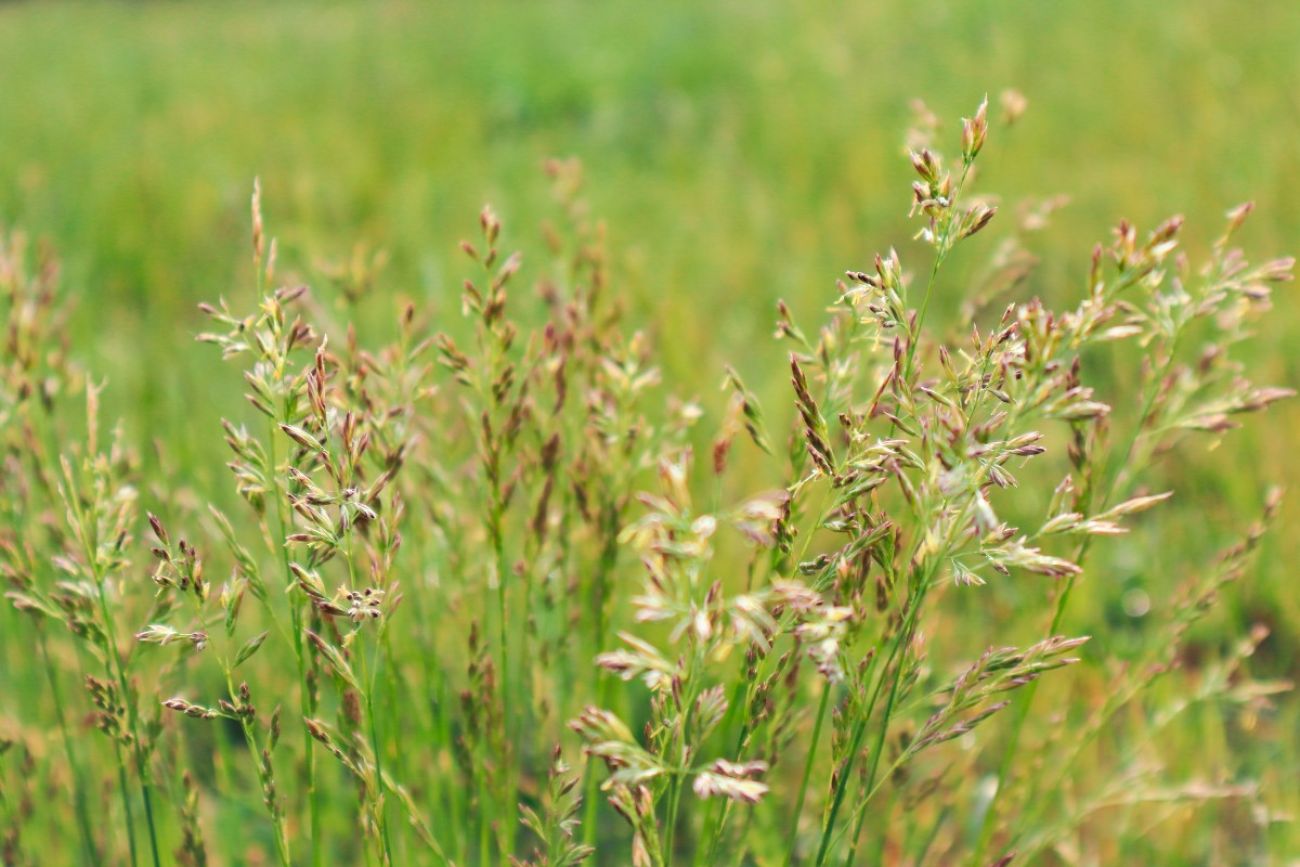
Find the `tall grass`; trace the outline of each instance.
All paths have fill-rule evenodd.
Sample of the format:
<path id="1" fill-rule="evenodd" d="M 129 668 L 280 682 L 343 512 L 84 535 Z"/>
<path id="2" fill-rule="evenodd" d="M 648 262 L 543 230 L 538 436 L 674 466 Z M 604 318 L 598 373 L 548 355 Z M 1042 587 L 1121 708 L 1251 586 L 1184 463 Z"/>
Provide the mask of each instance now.
<path id="1" fill-rule="evenodd" d="M 358 253 L 319 290 L 283 269 L 255 187 L 251 218 L 252 283 L 200 307 L 208 323 L 192 351 L 219 354 L 229 375 L 189 401 L 241 389 L 247 406 L 202 437 L 225 441 L 225 472 L 241 508 L 225 509 L 164 471 L 149 470 L 195 450 L 106 430 L 98 383 L 62 338 L 66 312 L 52 255 L 11 234 L 0 258 L 6 327 L 0 397 L 5 466 L 0 547 L 16 633 L 41 650 L 12 680 L 36 701 L 5 718 L 4 854 L 13 863 L 681 864 L 1048 863 L 1142 858 L 1151 846 L 1176 863 L 1210 852 L 1263 861 L 1285 844 L 1286 774 L 1250 773 L 1239 758 L 1282 742 L 1275 700 L 1290 684 L 1250 675 L 1269 626 L 1237 618 L 1209 634 L 1204 628 L 1250 569 L 1280 496 L 1263 490 L 1250 514 L 1218 509 L 1212 493 L 1182 483 L 1244 419 L 1292 393 L 1252 382 L 1239 354 L 1295 263 L 1284 258 L 1251 265 L 1235 239 L 1252 206 L 1234 207 L 1213 243 L 1184 246 L 1181 216 L 1144 231 L 1121 220 L 1058 311 L 1042 298 L 1068 296 L 1029 250 L 1054 201 L 1003 202 L 978 189 L 986 142 L 1020 119 L 1024 99 L 1010 91 L 948 132 L 925 110 L 908 133 L 916 249 L 884 249 L 824 292 L 822 321 L 807 326 L 781 302 L 775 331 L 791 385 L 782 406 L 765 408 L 737 370 L 699 367 L 687 389 L 724 388 L 721 414 L 663 381 L 654 340 L 629 319 L 602 223 L 589 213 L 576 161 L 549 161 L 555 217 L 540 230 L 550 258 L 536 265 L 511 252 L 514 229 L 485 207 L 464 253 L 461 328 L 404 299 L 378 328 L 382 258 Z M 931 315 L 956 252 L 988 261 L 964 291 L 966 323 L 950 332 Z M 1194 570 L 1160 551 L 1166 540 L 1213 525 L 1240 538 Z M 1142 623 L 1074 630 L 1080 586 Z M 1113 581 L 1119 555 L 1140 560 L 1140 587 Z"/>

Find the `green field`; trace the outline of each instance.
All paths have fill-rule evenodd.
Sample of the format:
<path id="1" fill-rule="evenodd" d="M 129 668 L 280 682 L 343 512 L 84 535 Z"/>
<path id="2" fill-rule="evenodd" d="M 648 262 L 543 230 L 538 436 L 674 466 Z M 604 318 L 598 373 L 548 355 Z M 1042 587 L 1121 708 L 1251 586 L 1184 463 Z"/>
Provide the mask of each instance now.
<path id="1" fill-rule="evenodd" d="M 1123 217 L 1146 231 L 1171 214 L 1185 214 L 1184 248 L 1200 262 L 1233 205 L 1252 199 L 1257 207 L 1238 239 L 1255 262 L 1300 252 L 1300 9 L 1289 1 L 946 3 L 717 2 L 206 3 L 0 3 L 0 229 L 21 229 L 56 252 L 71 313 L 61 337 L 74 364 L 104 382 L 102 432 L 121 419 L 123 437 L 139 454 L 140 515 L 129 577 L 148 598 L 147 509 L 191 530 L 217 583 L 231 567 L 204 506 L 217 503 L 258 546 L 263 540 L 231 481 L 220 419 L 252 420 L 239 370 L 193 338 L 212 327 L 196 305 L 223 297 L 239 312 L 257 303 L 249 239 L 249 193 L 259 177 L 268 233 L 278 238 L 280 279 L 312 286 L 313 309 L 339 346 L 349 317 L 368 346 L 391 340 L 404 302 L 466 346 L 474 337 L 461 312 L 461 281 L 477 275 L 456 244 L 479 236 L 478 210 L 489 201 L 505 224 L 501 247 L 524 252 L 512 315 L 526 328 L 544 321 L 529 287 L 546 272 L 545 223 L 562 213 L 542 165 L 552 156 L 582 161 L 585 201 L 608 226 L 609 296 L 625 309 L 625 330 L 646 332 L 667 392 L 698 400 L 705 417 L 690 439 L 704 455 L 730 396 L 717 388 L 731 364 L 758 398 L 780 447 L 794 418 L 786 347 L 771 338 L 781 298 L 811 335 L 837 296 L 836 279 L 895 245 L 918 281 L 927 261 L 908 214 L 913 173 L 903 143 L 918 97 L 941 119 L 949 142 L 983 96 L 1018 88 L 1029 107 L 1015 126 L 993 125 L 977 182 L 999 196 L 1003 221 L 1026 197 L 1068 196 L 1069 202 L 1030 243 L 1042 266 L 1011 297 L 1071 307 L 1085 289 L 1091 251 Z M 1154 462 L 1148 486 L 1179 493 L 1131 534 L 1097 546 L 1061 629 L 1094 640 L 1036 699 L 1027 744 L 1064 739 L 1101 704 L 1123 661 L 1137 664 L 1162 636 L 1149 625 L 1181 584 L 1247 531 L 1271 485 L 1300 488 L 1300 400 L 1251 417 L 1212 449 L 1194 439 Z M 1162 731 L 1151 753 L 1171 787 L 1260 784 L 1252 798 L 1171 796 L 1086 817 L 1031 863 L 1286 864 L 1299 853 L 1300 702 L 1289 692 L 1265 702 L 1205 702 Z M 0 757 L 0 819 L 14 830 L 13 863 L 78 864 L 70 779 L 29 617 L 0 612 L 0 737 L 18 747 Z M 1300 491 L 1293 490 L 1240 580 L 1223 590 L 1178 657 L 1182 669 L 1116 718 L 1133 729 L 1197 686 L 1256 623 L 1271 630 L 1247 665 L 1260 682 L 1300 679 Z M 273 837 L 238 730 L 216 757 L 199 724 L 168 715 L 155 760 L 165 860 L 180 844 L 180 768 L 194 765 L 211 864 L 275 863 Z M 941 602 L 933 654 L 948 667 L 994 645 L 1036 642 L 1052 610 L 1045 577 L 1019 575 Z M 384 652 L 424 672 L 410 682 L 461 690 L 469 619 L 493 623 L 486 595 L 435 590 L 423 609 L 407 603 Z M 81 672 L 89 662 L 57 625 L 47 629 L 106 864 L 128 863 L 111 744 L 91 726 Z M 1253 382 L 1300 385 L 1300 298 L 1284 283 L 1240 354 Z M 455 751 L 411 746 L 411 787 L 437 827 L 465 826 L 442 840 L 458 863 L 488 863 L 470 806 L 431 782 Z M 937 282 L 928 327 L 937 336 L 966 334 L 961 303 L 995 245 L 983 235 L 957 250 Z M 333 780 L 324 812 L 325 863 L 370 863 L 350 782 Z M 957 863 L 981 834 L 964 794 L 922 820 L 937 835 L 924 863 Z M 729 501 L 787 482 L 784 467 L 736 444 L 736 471 L 715 487 L 701 474 L 696 495 Z M 437 546 L 470 547 L 482 539 L 439 540 L 411 510 L 403 587 L 413 597 L 429 575 L 455 573 Z M 899 795 L 865 826 L 889 845 L 859 853 L 860 863 L 912 863 L 920 830 L 886 834 L 921 781 L 898 776 Z M 1090 355 L 1100 399 L 1118 395 L 1116 428 L 1133 423 L 1138 350 Z M 285 741 L 302 751 L 291 653 L 279 647 L 278 670 L 264 657 L 263 699 L 285 693 Z M 739 864 L 784 864 L 786 816 L 762 809 Z M 1012 723 L 1000 715 L 980 729 L 984 754 L 962 740 L 957 773 L 992 774 Z M 1075 783 L 1107 778 L 1135 735 L 1101 735 Z M 76 375 L 52 436 L 59 452 L 81 448 L 83 399 Z M 8 499 L 5 533 L 49 535 L 62 516 L 51 491 L 45 513 L 28 515 Z M 598 863 L 629 864 L 624 823 L 601 804 Z M 309 863 L 295 767 L 282 767 L 296 863 Z M 344 303 L 348 263 L 385 259 L 361 305 Z M 388 757 L 405 764 L 402 740 L 442 737 L 422 720 L 387 723 Z M 140 674 L 143 707 L 176 690 L 176 676 L 149 661 Z M 1030 475 L 1022 511 L 1040 511 L 1057 479 Z M 716 556 L 725 580 L 739 587 L 747 561 L 725 544 Z M 581 764 L 580 742 L 557 717 L 539 726 L 561 738 L 570 764 Z M 630 719 L 644 718 L 648 704 L 631 685 L 610 701 Z M 426 863 L 412 831 L 402 825 L 395 863 Z M 807 747 L 801 739 L 771 787 L 795 784 Z M 638 558 L 625 552 L 614 565 L 615 582 L 639 587 Z M 519 773 L 520 800 L 534 798 L 544 760 Z M 792 726 L 806 737 L 818 704 L 811 690 Z M 576 691 L 594 701 L 596 673 L 587 668 Z M 1017 816 L 1003 815 L 993 845 L 1016 829 Z M 187 682 L 223 690 L 211 669 Z M 820 791 L 804 811 L 813 841 Z M 22 749 L 35 755 L 37 774 L 24 774 Z"/>

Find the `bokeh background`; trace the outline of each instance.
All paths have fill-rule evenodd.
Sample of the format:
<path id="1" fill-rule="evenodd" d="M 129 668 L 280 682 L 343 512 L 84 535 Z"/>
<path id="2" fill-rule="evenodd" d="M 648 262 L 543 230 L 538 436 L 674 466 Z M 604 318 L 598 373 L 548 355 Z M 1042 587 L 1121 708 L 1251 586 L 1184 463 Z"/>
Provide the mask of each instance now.
<path id="1" fill-rule="evenodd" d="M 1045 264 L 1027 289 L 1061 302 L 1081 289 L 1091 247 L 1123 216 L 1146 228 L 1174 212 L 1188 215 L 1188 246 L 1202 251 L 1219 231 L 1224 210 L 1249 198 L 1259 207 L 1241 238 L 1256 259 L 1300 251 L 1300 7 L 1286 0 L 1147 3 L 1118 0 L 1022 3 L 965 0 L 931 3 L 699 2 L 253 3 L 249 2 L 0 4 L 0 222 L 50 240 L 64 263 L 64 289 L 77 300 L 70 338 L 77 358 L 110 383 L 104 402 L 135 442 L 168 441 L 168 470 L 202 496 L 232 502 L 216 422 L 241 402 L 238 377 L 193 343 L 201 298 L 251 298 L 247 213 L 253 177 L 261 176 L 269 231 L 280 238 L 282 262 L 313 285 L 328 286 L 332 265 L 382 249 L 389 259 L 376 287 L 375 322 L 389 322 L 400 297 L 412 297 L 460 329 L 457 294 L 465 269 L 455 243 L 475 231 L 477 210 L 489 200 L 506 220 L 507 241 L 527 252 L 541 247 L 537 225 L 555 209 L 541 163 L 554 155 L 583 161 L 592 210 L 607 217 L 618 292 L 658 345 L 667 384 L 717 409 L 722 365 L 733 362 L 768 404 L 788 404 L 783 353 L 769 342 L 778 297 L 809 319 L 834 298 L 834 277 L 891 245 L 907 246 L 910 171 L 901 144 L 917 96 L 950 122 L 1008 86 L 1020 89 L 1030 106 L 1019 125 L 995 131 L 982 161 L 981 185 L 1013 202 L 1027 195 L 1067 194 L 1072 200 L 1035 243 Z M 1289 402 L 1187 463 L 1179 488 L 1197 493 L 1198 513 L 1162 512 L 1168 530 L 1144 556 L 1195 569 L 1255 513 L 1268 483 L 1300 487 L 1300 401 Z M 1258 563 L 1211 622 L 1226 642 L 1256 621 L 1274 629 L 1254 670 L 1263 677 L 1296 678 L 1300 638 L 1296 490 Z M 1248 355 L 1258 382 L 1300 385 L 1300 299 L 1286 286 Z M 1300 736 L 1283 724 L 1281 734 L 1242 752 L 1243 773 L 1295 768 Z M 937 321 L 957 328 L 961 275 L 974 265 L 963 247 L 935 304 Z M 1128 616 L 1097 604 L 1078 608 L 1077 632 Z M 1130 557 L 1094 580 L 1140 584 L 1144 561 Z"/>

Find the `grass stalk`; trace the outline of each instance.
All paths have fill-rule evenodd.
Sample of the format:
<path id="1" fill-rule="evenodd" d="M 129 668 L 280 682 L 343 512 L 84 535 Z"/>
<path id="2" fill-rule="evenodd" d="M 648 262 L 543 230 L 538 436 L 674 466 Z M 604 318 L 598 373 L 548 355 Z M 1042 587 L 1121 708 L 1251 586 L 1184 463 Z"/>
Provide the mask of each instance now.
<path id="1" fill-rule="evenodd" d="M 58 725 L 60 737 L 73 779 L 73 799 L 78 828 L 84 851 L 86 864 L 95 864 L 99 861 L 94 842 L 92 827 L 87 809 L 84 772 L 68 729 L 62 694 L 55 667 L 49 655 L 48 642 L 41 624 L 36 624 L 36 629 L 38 645 Z"/>
<path id="2" fill-rule="evenodd" d="M 785 864 L 789 867 L 795 862 L 799 822 L 802 812 L 815 761 L 821 733 L 829 702 L 832 685 L 828 682 L 823 684 L 804 768 L 798 788 L 787 837 L 787 855 Z"/>

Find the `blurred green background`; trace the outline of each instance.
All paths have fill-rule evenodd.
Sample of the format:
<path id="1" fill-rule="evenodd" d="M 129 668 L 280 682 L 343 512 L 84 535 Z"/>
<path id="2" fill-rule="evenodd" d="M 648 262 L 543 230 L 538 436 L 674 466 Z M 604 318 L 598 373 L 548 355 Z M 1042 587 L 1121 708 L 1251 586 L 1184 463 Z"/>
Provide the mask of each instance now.
<path id="1" fill-rule="evenodd" d="M 722 364 L 733 361 L 769 405 L 787 403 L 783 352 L 769 343 L 774 303 L 783 297 L 807 320 L 834 298 L 834 277 L 893 244 L 907 251 L 910 171 L 901 146 L 915 96 L 949 122 L 1010 86 L 1029 98 L 1027 115 L 1013 130 L 995 129 L 982 163 L 981 187 L 1007 198 L 1065 193 L 1073 201 L 1035 243 L 1046 264 L 1027 290 L 1061 302 L 1082 287 L 1090 249 L 1123 216 L 1145 227 L 1175 212 L 1188 215 L 1188 246 L 1201 251 L 1219 231 L 1223 210 L 1248 198 L 1259 206 L 1242 239 L 1256 260 L 1300 251 L 1300 4 L 1285 0 L 1136 3 L 1126 0 L 1021 3 L 639 2 L 562 3 L 31 3 L 0 6 L 0 220 L 51 240 L 65 263 L 65 287 L 78 301 L 71 338 L 76 356 L 111 383 L 106 402 L 136 442 L 169 441 L 171 467 L 205 495 L 230 498 L 216 421 L 240 402 L 237 376 L 193 343 L 201 298 L 251 298 L 247 214 L 252 178 L 261 176 L 267 220 L 287 267 L 317 285 L 328 262 L 347 259 L 356 245 L 389 251 L 375 322 L 391 320 L 397 297 L 415 297 L 455 330 L 463 263 L 455 242 L 475 232 L 478 207 L 490 200 L 506 221 L 507 242 L 538 250 L 537 224 L 554 210 L 541 163 L 549 156 L 577 156 L 585 165 L 592 210 L 608 218 L 618 291 L 658 344 L 668 385 L 718 406 Z M 1169 531 L 1146 556 L 1200 564 L 1255 512 L 1266 483 L 1300 483 L 1300 409 L 1293 400 L 1192 461 L 1179 485 L 1212 511 L 1165 515 Z M 1257 670 L 1264 676 L 1297 677 L 1300 612 L 1294 565 L 1300 558 L 1294 495 L 1255 572 L 1232 594 L 1218 623 L 1226 639 L 1259 619 L 1275 629 Z M 1257 380 L 1295 387 L 1300 379 L 1300 303 L 1285 286 L 1250 356 Z M 955 322 L 965 247 L 936 303 L 940 321 Z M 1246 757 L 1257 771 L 1300 749 L 1294 734 Z M 1098 603 L 1081 621 L 1107 616 Z"/>

